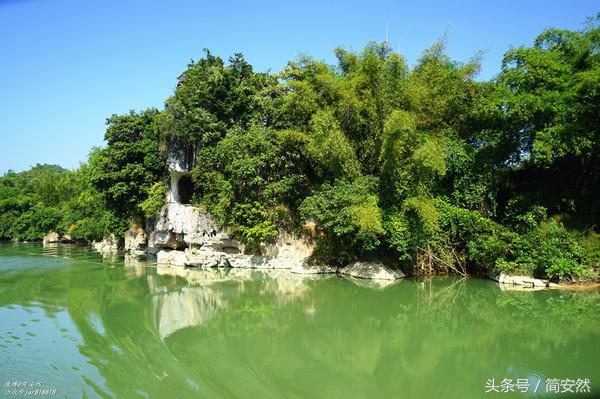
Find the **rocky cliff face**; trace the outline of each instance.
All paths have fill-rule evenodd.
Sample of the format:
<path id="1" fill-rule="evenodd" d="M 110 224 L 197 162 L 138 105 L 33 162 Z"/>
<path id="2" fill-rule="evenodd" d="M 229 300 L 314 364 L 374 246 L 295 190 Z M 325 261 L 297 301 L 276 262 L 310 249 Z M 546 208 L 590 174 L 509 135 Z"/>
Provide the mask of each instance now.
<path id="1" fill-rule="evenodd" d="M 227 239 L 227 234 L 221 229 L 217 225 L 213 218 L 209 215 L 201 212 L 192 205 L 168 201 L 157 216 L 153 228 L 149 234 L 149 249 L 155 252 L 162 249 L 184 249 L 192 246 L 217 245 Z M 173 195 L 169 191 L 166 196 Z"/>
<path id="2" fill-rule="evenodd" d="M 109 253 L 114 252 L 118 250 L 118 241 L 117 237 L 113 234 L 106 237 L 101 241 L 92 241 L 91 247 L 98 251 L 102 253 Z"/>
<path id="3" fill-rule="evenodd" d="M 134 225 L 126 234 L 124 240 L 124 250 L 134 253 L 145 253 L 147 246 L 147 235 L 144 229 L 140 227 Z"/>
<path id="4" fill-rule="evenodd" d="M 168 148 L 167 167 L 170 177 L 170 184 L 165 198 L 166 202 L 150 227 L 148 237 L 148 253 L 155 254 L 162 250 L 181 250 L 212 245 L 215 250 L 221 250 L 226 244 L 228 237 L 209 214 L 200 212 L 197 208 L 189 204 L 192 190 L 191 171 L 194 165 L 194 149 L 181 146 L 171 143 Z"/>
<path id="5" fill-rule="evenodd" d="M 283 235 L 273 244 L 263 244 L 260 255 L 245 253 L 244 245 L 226 235 L 218 235 L 209 238 L 200 246 L 194 244 L 189 248 L 182 250 L 161 250 L 157 252 L 157 263 L 162 264 L 168 264 L 184 266 L 207 267 L 222 267 L 268 269 L 293 269 L 303 270 L 304 261 L 312 254 L 313 244 L 302 239 Z"/>
<path id="6" fill-rule="evenodd" d="M 126 263 L 134 265 L 136 256 L 147 254 L 156 256 L 158 266 L 192 266 L 198 268 L 215 268 L 225 267 L 249 269 L 291 269 L 292 273 L 301 274 L 332 274 L 340 271 L 328 266 L 307 266 L 306 260 L 313 253 L 316 230 L 307 224 L 303 238 L 281 233 L 275 243 L 264 243 L 260 245 L 260 254 L 249 254 L 245 245 L 229 236 L 226 230 L 219 227 L 213 217 L 190 204 L 192 191 L 191 171 L 194 165 L 194 149 L 171 144 L 168 149 L 167 166 L 170 177 L 170 184 L 165 197 L 166 203 L 146 231 L 138 227 L 132 227 L 125 236 L 125 250 L 129 252 Z M 357 262 L 341 272 L 359 284 L 366 279 L 372 279 L 390 284 L 405 276 L 399 271 L 390 269 L 378 262 Z M 117 248 L 115 236 L 95 244 L 96 249 L 106 252 Z M 166 335 L 174 328 L 170 322 L 164 328 Z"/>
<path id="7" fill-rule="evenodd" d="M 284 234 L 273 244 L 261 244 L 261 255 L 250 255 L 243 244 L 231 238 L 224 229 L 220 228 L 212 217 L 189 204 L 192 189 L 190 175 L 195 162 L 193 149 L 172 144 L 168 148 L 167 166 L 170 176 L 170 184 L 166 197 L 166 202 L 148 232 L 147 253 L 156 255 L 159 264 L 186 265 L 200 267 L 227 267 L 281 269 L 300 268 L 307 257 L 312 253 L 313 247 L 311 240 L 300 239 Z"/>

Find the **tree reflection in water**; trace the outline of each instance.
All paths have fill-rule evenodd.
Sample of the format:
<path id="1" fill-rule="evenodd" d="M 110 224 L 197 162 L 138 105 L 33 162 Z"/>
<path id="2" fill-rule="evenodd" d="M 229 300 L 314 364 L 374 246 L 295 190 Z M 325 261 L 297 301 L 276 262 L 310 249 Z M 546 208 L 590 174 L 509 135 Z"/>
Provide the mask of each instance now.
<path id="1" fill-rule="evenodd" d="M 44 250 L 50 257 L 32 257 L 36 247 L 13 248 L 0 254 L 12 257 L 0 265 L 0 309 L 29 309 L 58 324 L 76 341 L 77 357 L 69 358 L 81 377 L 67 382 L 80 391 L 123 397 L 358 397 L 440 397 L 457 398 L 482 396 L 486 378 L 523 378 L 536 376 L 562 378 L 589 378 L 600 383 L 596 361 L 600 355 L 597 343 L 600 331 L 600 293 L 551 291 L 525 292 L 503 291 L 491 281 L 445 277 L 402 281 L 386 287 L 363 286 L 342 278 L 294 275 L 285 271 L 266 271 L 235 269 L 194 270 L 177 267 L 157 267 L 137 259 L 123 259 L 117 254 L 103 263 L 101 256 L 80 248 Z M 51 357 L 38 359 L 36 368 L 48 368 L 57 361 Z M 75 345 L 66 339 L 58 345 Z"/>

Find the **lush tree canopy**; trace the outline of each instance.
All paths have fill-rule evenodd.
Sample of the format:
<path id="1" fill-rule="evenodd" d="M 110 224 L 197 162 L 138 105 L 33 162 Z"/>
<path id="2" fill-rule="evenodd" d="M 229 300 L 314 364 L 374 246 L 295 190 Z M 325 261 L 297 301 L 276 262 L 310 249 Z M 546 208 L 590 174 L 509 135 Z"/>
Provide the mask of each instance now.
<path id="1" fill-rule="evenodd" d="M 0 179 L 1 237 L 36 239 L 49 229 L 71 231 L 81 237 L 96 237 L 112 229 L 119 232 L 131 222 L 141 223 L 161 208 L 165 190 L 164 143 L 175 142 L 196 153 L 193 202 L 214 215 L 235 236 L 258 250 L 259 243 L 275 239 L 282 231 L 301 232 L 302 223 L 315 223 L 320 236 L 313 260 L 343 265 L 354 259 L 382 257 L 422 273 L 487 271 L 521 272 L 558 278 L 594 278 L 598 274 L 600 210 L 600 31 L 596 17 L 581 32 L 547 29 L 531 45 L 510 49 L 503 59 L 501 72 L 491 81 L 478 81 L 479 55 L 466 64 L 455 62 L 445 52 L 444 39 L 425 50 L 413 69 L 386 43 L 370 43 L 359 53 L 336 48 L 337 65 L 328 65 L 305 55 L 289 62 L 280 74 L 259 73 L 238 53 L 226 62 L 207 51 L 201 59 L 188 65 L 163 111 L 151 110 L 108 118 L 105 138 L 108 146 L 93 151 L 88 164 L 75 172 L 42 165 L 21 174 L 9 173 Z"/>
<path id="2" fill-rule="evenodd" d="M 0 239 L 40 240 L 50 231 L 68 235 L 77 240 L 96 240 L 120 231 L 127 227 L 118 214 L 108 209 L 101 195 L 90 183 L 90 169 L 88 165 L 82 165 L 78 171 L 68 171 L 54 165 L 37 165 L 30 170 L 20 173 L 9 172 L 0 178 Z"/>

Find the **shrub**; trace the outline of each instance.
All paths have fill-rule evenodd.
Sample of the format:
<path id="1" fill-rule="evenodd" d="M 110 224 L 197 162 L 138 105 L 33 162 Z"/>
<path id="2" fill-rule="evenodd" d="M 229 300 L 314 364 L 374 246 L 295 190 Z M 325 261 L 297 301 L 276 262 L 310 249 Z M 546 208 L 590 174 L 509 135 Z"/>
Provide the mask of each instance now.
<path id="1" fill-rule="evenodd" d="M 511 274 L 521 273 L 558 280 L 567 280 L 571 281 L 596 278 L 598 261 L 596 244 L 586 248 L 585 239 L 581 234 L 569 231 L 557 220 L 550 220 L 541 224 L 535 229 L 521 235 L 514 233 L 505 234 L 508 239 L 502 243 L 505 249 L 496 254 L 495 271 Z M 487 241 L 496 239 L 496 237 L 490 236 Z"/>
<path id="2" fill-rule="evenodd" d="M 325 183 L 311 196 L 305 199 L 299 208 L 303 218 L 314 220 L 321 229 L 326 232 L 328 241 L 327 246 L 348 254 L 345 258 L 350 258 L 375 251 L 380 245 L 380 240 L 384 230 L 382 226 L 382 215 L 378 203 L 378 197 L 373 193 L 377 184 L 377 179 L 369 176 L 363 176 L 352 181 L 342 180 L 336 180 L 334 184 Z"/>
<path id="3" fill-rule="evenodd" d="M 233 208 L 231 213 L 232 219 L 232 224 L 231 233 L 238 238 L 244 243 L 250 245 L 250 252 L 258 252 L 258 247 L 260 243 L 273 241 L 278 235 L 278 231 L 276 227 L 269 217 L 264 205 L 258 202 L 236 204 Z"/>
<path id="4" fill-rule="evenodd" d="M 149 219 L 155 216 L 160 210 L 165 203 L 165 196 L 167 189 L 166 184 L 162 181 L 157 182 L 148 188 L 147 193 L 147 198 L 140 203 L 140 207 L 143 212 L 144 216 Z"/>

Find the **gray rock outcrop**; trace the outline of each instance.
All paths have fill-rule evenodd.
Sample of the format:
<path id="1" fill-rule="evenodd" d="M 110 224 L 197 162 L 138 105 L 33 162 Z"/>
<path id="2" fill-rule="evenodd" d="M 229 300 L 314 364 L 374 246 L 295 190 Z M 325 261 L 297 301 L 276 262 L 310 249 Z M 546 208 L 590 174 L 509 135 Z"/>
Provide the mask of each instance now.
<path id="1" fill-rule="evenodd" d="M 200 242 L 196 241 L 191 243 L 195 245 L 191 249 L 179 250 L 161 249 L 157 254 L 157 264 L 170 264 L 184 266 L 192 266 L 201 268 L 220 267 L 263 269 L 290 269 L 299 270 L 303 269 L 307 258 L 312 254 L 313 246 L 311 242 L 303 239 L 297 238 L 284 234 L 273 244 L 262 244 L 260 255 L 246 254 L 244 245 L 234 240 L 229 239 L 224 232 L 204 238 L 204 242 L 200 243 L 200 247 L 196 247 Z"/>
<path id="2" fill-rule="evenodd" d="M 92 241 L 91 245 L 93 249 L 94 249 L 100 252 L 113 252 L 118 250 L 118 241 L 114 234 L 109 235 L 111 236 L 106 237 L 101 241 Z"/>
<path id="3" fill-rule="evenodd" d="M 72 243 L 74 242 L 70 234 L 64 234 L 64 235 L 54 231 L 51 231 L 43 237 L 43 245 L 45 246 L 49 244 L 66 243 Z"/>
<path id="4" fill-rule="evenodd" d="M 126 234 L 124 240 L 124 249 L 134 254 L 140 255 L 144 254 L 147 247 L 147 241 L 148 241 L 146 233 L 141 227 L 132 227 Z"/>
<path id="5" fill-rule="evenodd" d="M 191 245 L 204 246 L 212 246 L 219 250 L 225 248 L 230 240 L 226 232 L 219 228 L 217 224 L 209 214 L 202 213 L 194 206 L 187 204 L 182 204 L 174 202 L 168 202 L 161 210 L 155 221 L 153 228 L 150 232 L 149 237 L 149 248 L 156 251 L 163 249 L 182 249 L 190 247 Z"/>
<path id="6" fill-rule="evenodd" d="M 492 273 L 487 276 L 502 285 L 511 286 L 516 286 L 536 288 L 557 288 L 558 285 L 547 280 L 541 279 L 520 275 L 510 275 L 503 273 L 496 274 Z"/>
<path id="7" fill-rule="evenodd" d="M 347 266 L 340 270 L 341 274 L 356 278 L 364 279 L 383 280 L 395 280 L 406 277 L 402 270 L 392 269 L 378 261 L 371 261 L 369 262 L 355 262 Z"/>

